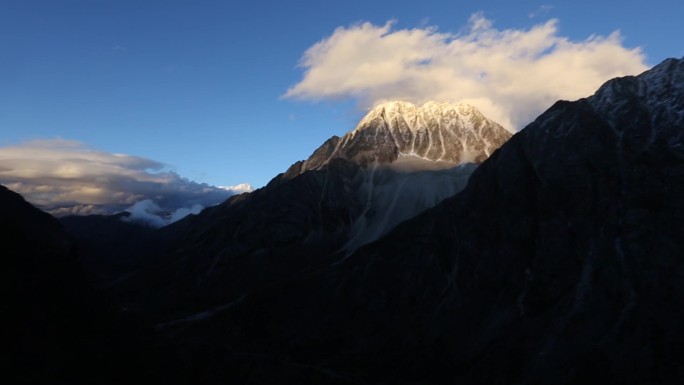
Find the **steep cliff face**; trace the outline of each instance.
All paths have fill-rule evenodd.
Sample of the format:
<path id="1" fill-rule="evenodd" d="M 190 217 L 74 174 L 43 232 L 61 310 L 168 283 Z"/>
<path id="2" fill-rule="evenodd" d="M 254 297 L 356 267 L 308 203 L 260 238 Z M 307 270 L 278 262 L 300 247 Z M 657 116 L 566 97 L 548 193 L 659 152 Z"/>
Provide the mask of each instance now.
<path id="1" fill-rule="evenodd" d="M 273 370 L 283 370 L 281 362 L 292 362 L 327 373 L 330 383 L 342 378 L 351 383 L 517 383 L 648 383 L 677 384 L 684 378 L 684 313 L 684 236 L 684 60 L 669 60 L 642 75 L 609 81 L 592 97 L 574 102 L 559 102 L 514 137 L 475 171 L 464 191 L 402 225 L 378 241 L 364 247 L 331 268 L 253 294 L 238 307 L 213 322 L 242 329 L 230 341 L 241 350 L 270 356 Z M 278 346 L 279 360 L 259 346 Z"/>

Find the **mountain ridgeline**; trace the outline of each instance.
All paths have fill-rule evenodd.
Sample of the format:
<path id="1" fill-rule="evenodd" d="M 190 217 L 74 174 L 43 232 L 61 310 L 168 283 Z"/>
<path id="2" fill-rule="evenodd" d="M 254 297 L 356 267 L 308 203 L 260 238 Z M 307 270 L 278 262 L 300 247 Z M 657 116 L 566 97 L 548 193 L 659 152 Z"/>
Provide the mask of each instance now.
<path id="1" fill-rule="evenodd" d="M 165 383 L 338 384 L 572 384 L 582 383 L 677 384 L 684 382 L 684 114 L 684 59 L 669 59 L 641 75 L 612 79 L 588 98 L 558 102 L 514 136 L 470 106 L 429 103 L 419 106 L 396 101 L 377 106 L 346 136 L 330 138 L 305 161 L 297 162 L 262 189 L 233 197 L 219 205 L 158 230 L 139 230 L 111 223 L 112 218 L 73 218 L 65 222 L 84 246 L 96 275 L 90 279 L 104 287 L 120 319 L 136 318 L 140 332 L 154 335 L 140 344 L 156 363 L 145 375 Z M 67 258 L 78 250 L 55 222 L 46 226 L 54 236 L 55 259 Z M 44 253 L 25 241 L 6 250 L 21 259 Z M 107 239 L 97 227 L 119 231 L 129 242 Z M 21 228 L 22 219 L 9 215 L 11 225 L 3 233 Z M 117 253 L 125 253 L 124 264 L 115 264 Z M 138 370 L 122 368 L 121 379 Z M 72 264 L 56 273 L 78 271 Z M 71 294 L 58 292 L 59 304 Z M 41 268 L 35 277 L 50 276 Z M 21 274 L 32 276 L 27 264 Z"/>

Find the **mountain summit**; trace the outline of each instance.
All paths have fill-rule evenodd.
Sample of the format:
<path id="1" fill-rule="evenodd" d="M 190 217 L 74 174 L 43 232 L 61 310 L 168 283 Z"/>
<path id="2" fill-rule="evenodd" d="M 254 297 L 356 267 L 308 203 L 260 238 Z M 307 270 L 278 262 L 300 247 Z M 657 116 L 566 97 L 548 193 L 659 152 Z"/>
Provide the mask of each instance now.
<path id="1" fill-rule="evenodd" d="M 457 104 L 429 102 L 419 106 L 403 101 L 393 101 L 378 105 L 365 115 L 354 129 L 341 138 L 334 136 L 316 151 L 306 161 L 296 165 L 297 172 L 320 168 L 335 158 L 345 159 L 363 166 L 392 163 L 400 159 L 426 160 L 432 163 L 423 163 L 419 168 L 447 168 L 460 164 L 481 163 L 506 141 L 511 137 L 510 133 L 497 123 L 487 118 L 474 107 L 467 104 Z"/>
<path id="2" fill-rule="evenodd" d="M 376 138 L 380 132 L 387 132 L 392 141 L 387 141 L 391 148 L 396 148 L 398 155 L 419 157 L 427 160 L 459 163 L 481 163 L 512 136 L 498 124 L 487 118 L 474 107 L 467 104 L 456 104 L 429 102 L 419 107 L 407 102 L 390 102 L 379 105 L 370 111 L 360 122 L 354 131 L 343 137 L 340 146 L 342 152 L 349 153 L 362 143 L 375 142 L 370 137 Z"/>

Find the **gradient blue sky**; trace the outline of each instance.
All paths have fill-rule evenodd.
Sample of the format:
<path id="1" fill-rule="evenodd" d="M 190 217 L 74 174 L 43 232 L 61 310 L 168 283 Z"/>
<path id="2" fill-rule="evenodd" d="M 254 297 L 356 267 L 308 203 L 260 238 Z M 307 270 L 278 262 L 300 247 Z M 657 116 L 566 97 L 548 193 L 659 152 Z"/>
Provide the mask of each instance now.
<path id="1" fill-rule="evenodd" d="M 649 67 L 668 57 L 684 56 L 683 31 L 684 2 L 680 1 L 393 1 L 263 1 L 45 0 L 0 0 L 0 147 L 13 146 L 30 140 L 58 138 L 83 142 L 88 147 L 106 152 L 131 154 L 165 163 L 185 178 L 214 185 L 230 185 L 247 182 L 258 188 L 295 161 L 305 158 L 328 137 L 350 131 L 363 114 L 354 96 L 316 101 L 281 97 L 304 77 L 304 69 L 296 65 L 309 47 L 329 36 L 339 27 L 349 27 L 365 21 L 381 27 L 389 20 L 396 20 L 393 29 L 436 27 L 439 32 L 460 33 L 473 13 L 480 12 L 499 29 L 525 29 L 558 18 L 558 34 L 576 42 L 594 35 L 606 36 L 620 29 L 624 48 L 641 47 Z"/>

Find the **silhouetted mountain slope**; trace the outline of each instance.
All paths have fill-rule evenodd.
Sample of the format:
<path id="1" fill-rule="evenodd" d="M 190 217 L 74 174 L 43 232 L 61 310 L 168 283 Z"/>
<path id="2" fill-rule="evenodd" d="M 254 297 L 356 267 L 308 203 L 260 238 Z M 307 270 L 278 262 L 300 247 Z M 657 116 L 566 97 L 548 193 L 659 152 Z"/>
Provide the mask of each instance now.
<path id="1" fill-rule="evenodd" d="M 162 371 L 157 369 L 159 362 L 172 363 L 171 357 L 152 350 L 152 338 L 131 320 L 121 317 L 109 309 L 109 302 L 87 284 L 81 268 L 77 245 L 56 219 L 26 202 L 20 195 L 0 185 L 0 254 L 3 264 L 0 276 L 0 287 L 4 295 L 0 308 L 0 345 L 5 352 L 0 377 L 3 383 L 50 384 L 62 383 L 77 384 L 95 383 L 102 384 L 129 383 L 132 377 L 148 382 L 154 379 L 162 381 L 168 378 L 164 371 L 174 373 L 172 366 Z M 144 366 L 138 362 L 143 356 L 147 361 Z"/>
<path id="2" fill-rule="evenodd" d="M 79 247 L 79 255 L 85 272 L 89 279 L 94 285 L 105 286 L 113 285 L 120 279 L 133 273 L 146 263 L 143 258 L 162 240 L 152 227 L 135 222 L 124 220 L 130 215 L 126 211 L 115 215 L 103 215 L 69 216 L 58 218 L 68 233 L 72 234 Z"/>
<path id="3" fill-rule="evenodd" d="M 80 297 L 79 291 L 83 282 L 77 260 L 74 243 L 54 218 L 30 205 L 20 196 L 0 185 L 0 233 L 2 237 L 0 244 L 0 254 L 3 259 L 2 275 L 0 279 L 5 297 L 0 306 L 2 314 L 3 345 L 10 357 L 7 368 L 13 381 L 45 380 L 52 375 L 59 379 L 61 375 L 70 375 L 79 358 L 77 352 L 82 348 L 78 339 L 78 331 L 72 327 L 72 317 L 77 319 L 83 316 L 83 310 L 71 300 Z"/>

